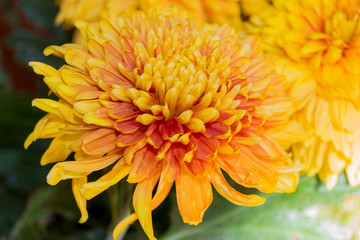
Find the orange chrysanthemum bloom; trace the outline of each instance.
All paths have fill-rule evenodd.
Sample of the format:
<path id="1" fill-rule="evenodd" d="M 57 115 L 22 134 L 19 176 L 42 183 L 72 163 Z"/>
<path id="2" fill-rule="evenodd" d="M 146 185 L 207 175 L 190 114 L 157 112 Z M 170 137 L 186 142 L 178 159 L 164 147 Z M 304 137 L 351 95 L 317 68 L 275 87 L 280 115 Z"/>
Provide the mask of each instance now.
<path id="1" fill-rule="evenodd" d="M 60 10 L 56 18 L 56 24 L 62 24 L 67 27 L 73 27 L 75 22 L 78 20 L 93 21 L 100 20 L 106 9 L 111 9 L 116 15 L 131 10 L 141 10 L 145 12 L 150 16 L 154 8 L 155 9 L 162 10 L 169 7 L 178 7 L 186 11 L 189 17 L 196 17 L 200 21 L 207 21 L 219 23 L 231 23 L 235 26 L 239 26 L 240 22 L 240 8 L 237 0 L 195 0 L 191 1 L 187 0 L 57 0 L 60 7 Z"/>
<path id="2" fill-rule="evenodd" d="M 274 5 L 258 15 L 252 16 L 250 30 L 254 33 L 259 33 L 264 40 L 264 47 L 272 56 L 278 60 L 279 67 L 293 83 L 289 93 L 299 100 L 301 109 L 298 114 L 299 121 L 305 126 L 309 137 L 301 144 L 294 147 L 294 155 L 305 164 L 304 172 L 310 175 L 319 174 L 320 178 L 326 182 L 328 190 L 335 186 L 339 174 L 345 169 L 350 184 L 354 186 L 360 184 L 360 51 L 360 0 L 273 0 Z"/>
<path id="3" fill-rule="evenodd" d="M 136 12 L 130 17 L 109 15 L 99 23 L 78 22 L 77 26 L 87 41 L 87 48 L 73 43 L 60 46 L 51 46 L 45 49 L 45 55 L 52 54 L 65 59 L 66 64 L 58 70 L 39 62 L 30 62 L 35 72 L 45 76 L 44 81 L 60 100 L 34 99 L 33 105 L 49 113 L 37 125 L 26 141 L 25 146 L 39 138 L 55 138 L 41 160 L 41 164 L 56 163 L 48 175 L 47 180 L 52 186 L 65 179 L 72 179 L 75 198 L 82 213 L 81 223 L 87 220 L 86 202 L 127 176 L 127 182 L 136 184 L 133 199 L 135 213 L 120 222 L 114 233 L 115 237 L 122 228 L 138 218 L 148 237 L 154 239 L 152 225 L 151 211 L 161 203 L 175 182 L 178 207 L 185 223 L 196 224 L 202 221 L 203 214 L 212 201 L 212 184 L 217 191 L 230 201 L 238 205 L 257 206 L 266 201 L 258 195 L 245 195 L 232 188 L 224 178 L 222 171 L 226 171 L 233 180 L 243 186 L 257 189 L 265 193 L 294 191 L 298 180 L 297 167 L 293 165 L 289 155 L 279 146 L 297 139 L 300 125 L 287 121 L 294 108 L 292 99 L 283 95 L 282 80 L 275 74 L 270 64 L 258 50 L 256 38 L 243 39 L 229 26 L 208 25 L 198 29 L 194 23 L 182 18 L 162 15 L 149 18 L 143 13 Z M 87 183 L 87 175 L 112 165 L 112 169 L 96 181 Z M 73 151 L 75 161 L 65 161 Z M 156 184 L 157 188 L 154 197 L 152 194 Z"/>

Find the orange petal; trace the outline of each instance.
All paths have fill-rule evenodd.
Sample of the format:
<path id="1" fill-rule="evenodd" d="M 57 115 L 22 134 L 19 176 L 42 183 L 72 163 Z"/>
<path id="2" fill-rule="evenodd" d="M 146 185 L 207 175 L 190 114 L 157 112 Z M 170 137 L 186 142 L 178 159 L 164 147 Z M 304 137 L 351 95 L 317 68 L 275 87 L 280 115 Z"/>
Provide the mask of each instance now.
<path id="1" fill-rule="evenodd" d="M 121 86 L 125 88 L 129 88 L 134 87 L 131 82 L 120 74 L 120 73 L 109 66 L 105 65 L 95 65 L 97 66 L 92 66 L 90 70 L 89 71 L 90 75 L 95 81 L 102 80 L 108 87 L 112 87 L 112 84 L 115 84 Z"/>
<path id="2" fill-rule="evenodd" d="M 211 166 L 211 160 L 214 158 L 219 146 L 219 144 L 218 140 L 204 137 L 202 134 L 194 134 L 194 138 L 196 138 L 197 144 L 197 149 L 194 153 L 194 155 L 190 163 L 186 163 L 187 166 L 192 173 L 196 175 L 203 176 L 205 175 Z"/>
<path id="3" fill-rule="evenodd" d="M 266 162 L 263 162 L 252 155 L 251 156 L 247 153 L 245 154 L 240 151 L 240 154 L 226 155 L 218 155 L 217 161 L 224 170 L 229 174 L 231 178 L 239 184 L 246 187 L 253 187 L 258 189 L 263 192 L 268 193 L 273 192 L 277 184 L 277 172 L 275 168 L 270 164 Z"/>
<path id="4" fill-rule="evenodd" d="M 115 128 L 122 133 L 129 134 L 133 133 L 139 129 L 139 128 L 143 125 L 134 120 L 140 115 L 137 113 L 135 114 L 131 114 L 123 117 L 115 122 Z"/>
<path id="5" fill-rule="evenodd" d="M 120 134 L 119 135 L 116 141 L 116 142 L 119 147 L 123 147 L 135 144 L 144 138 L 145 138 L 146 130 L 147 127 L 145 126 L 141 127 L 136 132 L 129 134 L 122 133 Z"/>
<path id="6" fill-rule="evenodd" d="M 204 134 L 205 137 L 210 138 L 214 138 L 218 137 L 218 138 L 227 134 L 230 130 L 229 126 L 224 123 L 220 122 L 212 122 L 206 124 L 206 131 Z"/>
<path id="7" fill-rule="evenodd" d="M 122 103 L 116 103 L 116 107 L 111 108 L 109 111 L 109 116 L 116 119 L 120 119 L 124 117 L 135 113 L 139 111 L 133 104 L 121 102 Z"/>
<path id="8" fill-rule="evenodd" d="M 146 132 L 147 140 L 147 142 L 153 146 L 154 148 L 159 149 L 164 143 L 164 141 L 159 131 L 159 124 L 156 120 L 156 122 L 152 123 L 149 127 Z"/>
<path id="9" fill-rule="evenodd" d="M 121 45 L 118 42 L 112 41 L 111 40 L 104 44 L 105 55 L 106 61 L 116 70 L 119 62 L 123 62 L 122 53 L 123 49 Z"/>
<path id="10" fill-rule="evenodd" d="M 133 163 L 133 165 L 129 174 L 127 181 L 131 183 L 139 182 L 151 175 L 158 165 L 158 161 L 156 161 L 154 150 L 150 145 L 146 145 L 146 146 L 139 150 L 134 154 Z"/>
<path id="11" fill-rule="evenodd" d="M 90 39 L 87 43 L 87 47 L 90 53 L 96 58 L 103 60 L 104 58 L 104 50 L 103 46 L 96 41 L 92 39 Z"/>
<path id="12" fill-rule="evenodd" d="M 237 191 L 230 186 L 227 182 L 222 174 L 220 169 L 218 168 L 212 168 L 209 173 L 209 178 L 211 182 L 217 191 L 224 197 L 231 202 L 238 205 L 247 206 L 257 206 L 263 204 L 265 201 L 265 199 L 257 195 L 245 195 Z"/>
<path id="13" fill-rule="evenodd" d="M 115 146 L 116 136 L 114 130 L 105 128 L 100 128 L 98 129 L 87 133 L 83 135 L 82 140 L 82 150 L 86 153 L 90 155 L 101 155 L 112 151 L 115 149 L 116 145 Z"/>
<path id="14" fill-rule="evenodd" d="M 186 223 L 196 225 L 202 221 L 202 218 L 205 211 L 208 208 L 212 201 L 212 192 L 211 185 L 209 181 L 206 177 L 201 177 L 193 175 L 187 168 L 185 165 L 182 165 L 181 172 L 180 176 L 176 180 L 176 189 L 177 201 L 179 210 L 185 224 Z"/>
<path id="15" fill-rule="evenodd" d="M 124 158 L 127 163 L 130 164 L 132 162 L 135 152 L 136 152 L 140 149 L 144 147 L 147 143 L 145 140 L 145 139 L 140 140 L 140 141 L 133 145 L 131 145 L 125 148 L 124 154 Z"/>
<path id="16" fill-rule="evenodd" d="M 173 182 L 179 175 L 180 173 L 180 165 L 178 159 L 176 158 L 181 156 L 175 156 L 175 154 L 173 150 L 174 149 L 174 145 L 166 152 L 163 164 L 164 164 L 163 167 L 162 171 L 165 179 L 169 182 Z"/>

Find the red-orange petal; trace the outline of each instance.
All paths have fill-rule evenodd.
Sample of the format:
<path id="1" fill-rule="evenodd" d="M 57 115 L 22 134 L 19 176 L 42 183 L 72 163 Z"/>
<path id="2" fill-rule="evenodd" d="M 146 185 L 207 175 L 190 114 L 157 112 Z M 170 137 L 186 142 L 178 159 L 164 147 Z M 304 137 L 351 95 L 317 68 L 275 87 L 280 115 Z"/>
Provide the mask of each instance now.
<path id="1" fill-rule="evenodd" d="M 228 133 L 230 129 L 229 126 L 224 123 L 220 122 L 210 122 L 205 125 L 206 127 L 206 131 L 204 134 L 205 137 L 210 138 L 216 138 L 216 137 L 224 135 Z"/>
<path id="2" fill-rule="evenodd" d="M 146 132 L 147 140 L 147 142 L 153 146 L 154 148 L 159 149 L 164 143 L 164 141 L 158 129 L 159 125 L 158 121 L 152 123 L 149 127 Z"/>
<path id="3" fill-rule="evenodd" d="M 216 153 L 219 146 L 219 140 L 204 137 L 202 134 L 194 134 L 194 138 L 196 138 L 197 144 L 197 149 L 194 153 L 193 159 L 192 159 L 190 163 L 186 163 L 187 166 L 192 173 L 196 175 L 204 176 L 207 172 L 211 166 L 211 161 L 215 156 Z"/>
<path id="4" fill-rule="evenodd" d="M 181 156 L 175 156 L 174 145 L 166 152 L 165 157 L 163 161 L 163 168 L 162 170 L 165 181 L 166 179 L 168 182 L 172 182 L 179 176 L 180 172 L 180 163 L 177 158 Z"/>
<path id="5" fill-rule="evenodd" d="M 116 119 L 120 119 L 124 117 L 135 113 L 139 111 L 140 110 L 133 105 L 134 104 L 122 102 L 118 103 L 114 102 L 114 107 L 110 108 L 108 112 L 109 116 Z"/>
<path id="6" fill-rule="evenodd" d="M 102 155 L 109 152 L 113 151 L 115 149 L 116 145 L 115 146 L 116 136 L 114 130 L 106 128 L 100 128 L 98 129 L 87 133 L 83 135 L 82 140 L 82 150 L 89 155 Z"/>
<path id="7" fill-rule="evenodd" d="M 123 147 L 135 144 L 144 138 L 145 139 L 147 126 L 142 126 L 144 127 L 140 127 L 136 132 L 129 134 L 122 133 L 120 134 L 119 135 L 116 141 L 116 142 L 119 147 Z"/>
<path id="8" fill-rule="evenodd" d="M 134 157 L 132 162 L 133 164 L 127 180 L 128 182 L 133 183 L 139 182 L 148 177 L 151 175 L 159 164 L 160 163 L 156 160 L 154 151 L 150 145 L 146 145 L 146 146 L 139 150 L 134 154 Z"/>
<path id="9" fill-rule="evenodd" d="M 129 134 L 139 130 L 140 127 L 143 126 L 142 124 L 135 121 L 135 120 L 139 114 L 131 114 L 120 119 L 115 122 L 115 128 L 122 133 Z"/>
<path id="10" fill-rule="evenodd" d="M 97 82 L 98 80 L 102 80 L 108 87 L 112 87 L 112 84 L 115 84 L 121 86 L 125 88 L 129 88 L 134 87 L 132 83 L 127 79 L 120 74 L 120 73 L 109 66 L 103 65 L 99 66 L 96 66 L 92 67 L 89 71 L 91 77 Z"/>

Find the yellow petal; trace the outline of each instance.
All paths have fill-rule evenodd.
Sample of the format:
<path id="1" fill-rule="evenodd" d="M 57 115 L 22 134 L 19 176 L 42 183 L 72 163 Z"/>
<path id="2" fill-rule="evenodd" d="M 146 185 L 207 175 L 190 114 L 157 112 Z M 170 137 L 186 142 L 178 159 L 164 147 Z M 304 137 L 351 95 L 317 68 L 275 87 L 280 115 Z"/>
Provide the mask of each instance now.
<path id="1" fill-rule="evenodd" d="M 158 180 L 158 173 L 138 183 L 135 189 L 133 196 L 133 203 L 135 211 L 139 217 L 139 221 L 146 234 L 148 238 L 152 240 L 157 239 L 154 237 L 151 214 L 152 210 L 152 192 Z"/>
<path id="2" fill-rule="evenodd" d="M 33 68 L 34 72 L 45 77 L 60 77 L 60 75 L 58 71 L 54 68 L 46 64 L 39 62 L 35 62 L 31 61 L 33 62 L 29 62 L 29 65 Z"/>
<path id="3" fill-rule="evenodd" d="M 72 189 L 77 205 L 80 210 L 81 214 L 81 218 L 79 219 L 79 223 L 83 223 L 87 221 L 88 217 L 88 213 L 86 207 L 86 200 L 85 198 L 81 192 L 81 190 L 83 186 L 87 181 L 87 177 L 84 177 L 80 178 L 76 178 L 72 180 Z"/>

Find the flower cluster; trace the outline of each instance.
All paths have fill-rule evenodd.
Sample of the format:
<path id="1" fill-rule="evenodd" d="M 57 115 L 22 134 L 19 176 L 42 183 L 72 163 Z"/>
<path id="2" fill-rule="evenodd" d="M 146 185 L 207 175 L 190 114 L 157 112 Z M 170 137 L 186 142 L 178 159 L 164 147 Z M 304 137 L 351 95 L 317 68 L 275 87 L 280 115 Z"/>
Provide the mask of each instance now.
<path id="1" fill-rule="evenodd" d="M 44 50 L 45 55 L 54 55 L 65 59 L 66 63 L 58 70 L 48 65 L 37 62 L 30 63 L 35 72 L 44 76 L 44 81 L 59 100 L 35 99 L 33 105 L 48 113 L 38 123 L 26 141 L 25 146 L 40 138 L 54 138 L 41 160 L 41 164 L 55 163 L 47 178 L 48 184 L 55 185 L 61 180 L 72 179 L 74 197 L 82 214 L 80 222 L 87 220 L 86 202 L 127 176 L 127 181 L 137 185 L 133 194 L 134 213 L 119 223 L 114 232 L 115 237 L 128 224 L 138 219 L 148 237 L 154 240 L 151 213 L 164 199 L 175 183 L 178 208 L 185 223 L 198 224 L 212 201 L 212 186 L 224 197 L 234 204 L 249 206 L 261 205 L 266 199 L 257 195 L 245 195 L 231 187 L 223 175 L 224 170 L 237 184 L 250 188 L 255 188 L 265 193 L 294 191 L 297 184 L 299 167 L 293 164 L 290 154 L 283 150 L 282 146 L 299 140 L 303 129 L 297 122 L 289 121 L 291 115 L 295 110 L 294 98 L 285 96 L 283 77 L 279 76 L 267 58 L 259 50 L 257 37 L 242 38 L 231 26 L 206 25 L 201 28 L 187 18 L 182 19 L 173 14 L 154 16 L 150 18 L 142 12 L 135 12 L 130 16 L 118 16 L 110 13 L 98 23 L 77 22 L 77 26 L 86 40 L 86 47 L 78 44 L 66 44 L 62 46 L 51 46 Z M 88 175 L 111 166 L 111 170 L 95 181 L 88 182 Z M 74 160 L 66 161 L 73 152 Z"/>
<path id="2" fill-rule="evenodd" d="M 359 70 L 360 56 L 360 30 L 359 19 L 360 1 L 356 0 L 329 1 L 321 0 L 310 1 L 306 0 L 274 0 L 272 5 L 262 12 L 251 16 L 251 22 L 248 26 L 248 32 L 259 34 L 263 41 L 263 47 L 277 63 L 279 71 L 285 74 L 291 83 L 289 94 L 298 99 L 300 108 L 296 116 L 306 129 L 307 137 L 305 141 L 294 146 L 295 158 L 305 164 L 304 172 L 310 175 L 318 174 L 321 179 L 325 181 L 329 189 L 335 186 L 339 174 L 345 169 L 350 184 L 354 186 L 360 184 L 360 74 Z"/>
<path id="3" fill-rule="evenodd" d="M 239 26 L 240 20 L 240 8 L 238 4 L 238 0 L 195 0 L 191 1 L 187 0 L 109 0 L 58 0 L 58 4 L 60 8 L 59 12 L 55 20 L 56 24 L 62 24 L 67 27 L 73 27 L 75 22 L 79 20 L 91 21 L 100 20 L 109 8 L 113 13 L 118 14 L 125 12 L 139 10 L 144 11 L 149 17 L 155 8 L 159 11 L 169 7 L 176 7 L 185 11 L 186 11 L 190 18 L 196 17 L 199 22 L 209 21 L 223 24 L 230 22 L 236 26 Z"/>

